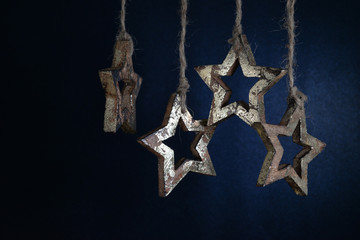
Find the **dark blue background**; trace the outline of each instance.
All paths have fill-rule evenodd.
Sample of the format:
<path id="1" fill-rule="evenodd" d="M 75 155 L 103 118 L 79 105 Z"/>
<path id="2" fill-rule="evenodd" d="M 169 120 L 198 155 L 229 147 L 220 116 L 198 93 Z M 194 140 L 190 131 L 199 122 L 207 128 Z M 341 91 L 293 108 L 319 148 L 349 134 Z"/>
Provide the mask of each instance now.
<path id="1" fill-rule="evenodd" d="M 212 177 L 189 173 L 167 198 L 159 198 L 157 186 L 157 157 L 135 142 L 137 138 L 160 125 L 169 97 L 176 89 L 178 78 L 178 62 L 179 0 L 130 1 L 127 10 L 127 28 L 135 41 L 134 68 L 144 78 L 137 103 L 138 119 L 138 134 L 128 135 L 123 133 L 107 134 L 102 131 L 105 99 L 97 71 L 111 65 L 112 51 L 119 20 L 120 0 L 53 2 L 51 10 L 43 4 L 29 2 L 24 5 L 14 1 L 2 17 L 7 32 L 5 57 L 8 63 L 7 72 L 13 73 L 9 81 L 3 82 L 6 88 L 11 80 L 17 87 L 11 98 L 2 96 L 2 106 L 11 113 L 18 111 L 8 106 L 15 98 L 21 100 L 22 118 L 8 117 L 16 126 L 7 141 L 17 143 L 9 149 L 14 155 L 4 163 L 8 168 L 2 168 L 2 184 L 7 202 L 0 208 L 6 217 L 2 224 L 3 239 L 268 239 L 354 239 L 359 222 L 360 183 L 358 178 L 360 169 L 359 122 L 359 17 L 355 1 L 300 0 L 296 5 L 297 37 L 296 53 L 297 59 L 296 84 L 309 98 L 306 107 L 308 133 L 327 143 L 327 147 L 309 166 L 309 197 L 296 196 L 284 180 L 263 188 L 255 186 L 266 151 L 256 132 L 235 116 L 219 125 L 208 148 L 218 177 Z M 191 87 L 188 97 L 188 104 L 197 119 L 207 118 L 212 96 L 210 91 L 192 68 L 199 65 L 221 63 L 230 48 L 226 40 L 230 38 L 235 15 L 235 4 L 233 0 L 192 0 L 189 4 L 186 54 L 189 66 L 187 74 Z M 244 0 L 242 24 L 259 66 L 285 67 L 287 34 L 282 25 L 286 1 Z M 286 108 L 287 85 L 285 77 L 265 96 L 268 122 L 277 124 Z M 247 99 L 248 89 L 253 85 L 254 79 L 244 79 L 239 71 L 234 76 L 224 79 L 233 90 L 233 99 Z M 299 148 L 284 137 L 285 158 L 290 158 Z M 174 146 L 187 139 L 176 136 Z M 21 98 L 24 93 L 30 94 L 30 98 Z"/>

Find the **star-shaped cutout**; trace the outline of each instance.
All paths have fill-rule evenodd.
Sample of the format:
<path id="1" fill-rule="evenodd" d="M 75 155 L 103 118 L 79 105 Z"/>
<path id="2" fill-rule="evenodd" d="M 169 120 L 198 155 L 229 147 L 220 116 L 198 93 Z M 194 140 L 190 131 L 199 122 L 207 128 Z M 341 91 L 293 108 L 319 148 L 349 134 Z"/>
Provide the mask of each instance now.
<path id="1" fill-rule="evenodd" d="M 235 114 L 251 126 L 255 122 L 265 122 L 265 116 L 264 97 L 265 93 L 285 75 L 287 71 L 277 68 L 257 66 L 252 52 L 246 37 L 245 35 L 239 35 L 240 47 L 238 51 L 235 51 L 234 47 L 231 48 L 222 64 L 216 65 L 208 65 L 195 67 L 195 69 L 203 80 L 213 93 L 213 97 L 207 125 L 213 125 Z M 244 76 L 247 77 L 256 77 L 260 78 L 250 90 L 249 93 L 249 104 L 242 101 L 239 101 L 228 104 L 231 94 L 231 90 L 223 81 L 220 77 L 223 76 L 232 76 L 238 67 L 240 66 Z"/>
<path id="2" fill-rule="evenodd" d="M 216 175 L 207 147 L 212 137 L 216 127 L 214 126 L 207 127 L 203 121 L 195 120 L 194 121 L 187 109 L 183 112 L 181 110 L 179 94 L 173 94 L 170 99 L 167 108 L 162 125 L 157 129 L 146 135 L 138 139 L 138 142 L 158 156 L 159 193 L 161 197 L 167 196 L 185 176 L 190 171 L 212 176 Z M 169 147 L 163 143 L 163 141 L 175 135 L 176 129 L 178 123 L 184 131 L 193 131 L 197 132 L 195 138 L 190 148 L 195 159 L 189 159 L 183 158 L 175 165 L 174 151 Z"/>
<path id="3" fill-rule="evenodd" d="M 264 143 L 268 152 L 266 156 L 257 182 L 257 186 L 265 186 L 279 180 L 284 178 L 298 195 L 308 195 L 308 189 L 307 185 L 308 181 L 308 164 L 325 148 L 326 144 L 307 133 L 304 103 L 307 98 L 304 94 L 295 88 L 294 91 L 295 95 L 290 94 L 288 98 L 288 107 L 279 125 L 273 125 L 265 123 L 254 123 L 253 126 L 257 131 Z M 302 146 L 304 148 L 293 158 L 293 165 L 283 164 L 280 165 L 284 150 L 277 136 L 292 136 L 293 142 Z"/>
<path id="4" fill-rule="evenodd" d="M 104 123 L 104 132 L 116 132 L 120 126 L 125 132 L 132 133 L 136 133 L 136 101 L 142 82 L 142 78 L 134 72 L 131 53 L 132 43 L 130 40 L 123 40 L 117 39 L 114 51 L 113 62 L 111 68 L 103 69 L 99 71 L 100 80 L 105 91 L 106 102 L 105 106 Z M 123 86 L 119 86 L 120 82 Z"/>

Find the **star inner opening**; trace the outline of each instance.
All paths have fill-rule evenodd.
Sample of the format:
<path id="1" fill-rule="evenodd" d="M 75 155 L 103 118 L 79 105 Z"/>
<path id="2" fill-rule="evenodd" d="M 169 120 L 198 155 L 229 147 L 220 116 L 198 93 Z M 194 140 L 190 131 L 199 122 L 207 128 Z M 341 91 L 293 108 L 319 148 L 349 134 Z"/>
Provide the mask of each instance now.
<path id="1" fill-rule="evenodd" d="M 226 98 L 224 99 L 229 99 L 223 104 L 222 108 L 223 107 L 234 102 L 240 101 L 242 106 L 248 110 L 249 108 L 249 92 L 250 90 L 253 86 L 259 79 L 260 78 L 252 77 L 245 77 L 240 67 L 236 66 L 234 74 L 231 76 L 222 76 L 221 78 L 225 85 L 230 89 L 231 89 L 231 94 L 230 92 L 228 93 Z"/>
<path id="2" fill-rule="evenodd" d="M 122 80 L 120 80 L 116 83 L 118 83 L 118 86 L 121 93 L 123 94 L 124 89 L 125 85 L 125 82 Z"/>
<path id="3" fill-rule="evenodd" d="M 279 165 L 279 170 L 284 168 L 288 166 L 288 165 L 292 165 L 299 176 L 301 177 L 300 161 L 301 157 L 305 156 L 310 150 L 311 149 L 307 146 L 302 146 L 294 142 L 293 141 L 293 137 L 281 136 L 279 136 L 279 140 L 284 150 L 283 154 L 282 159 Z"/>
<path id="4" fill-rule="evenodd" d="M 179 125 L 176 130 L 176 132 L 174 136 L 162 142 L 174 150 L 175 168 L 176 169 L 187 159 L 200 161 L 200 159 L 195 158 L 192 153 L 191 150 L 191 146 L 195 138 L 196 134 L 196 132 L 187 131 L 183 131 L 181 127 Z"/>

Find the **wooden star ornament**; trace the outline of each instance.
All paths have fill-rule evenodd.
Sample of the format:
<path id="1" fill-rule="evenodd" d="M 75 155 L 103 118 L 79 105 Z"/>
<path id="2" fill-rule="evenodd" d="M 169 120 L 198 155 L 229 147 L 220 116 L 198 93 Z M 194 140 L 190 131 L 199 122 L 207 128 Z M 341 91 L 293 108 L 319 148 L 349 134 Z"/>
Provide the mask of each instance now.
<path id="1" fill-rule="evenodd" d="M 181 101 L 179 94 L 173 94 L 170 99 L 167 108 L 162 125 L 157 129 L 144 136 L 139 138 L 138 142 L 145 147 L 158 156 L 159 195 L 162 197 L 168 196 L 170 193 L 176 186 L 186 175 L 190 171 L 212 176 L 216 175 L 207 147 L 212 137 L 216 127 L 212 126 L 209 127 L 205 125 L 205 121 L 194 120 L 188 110 L 181 111 L 180 101 Z M 190 147 L 190 149 L 195 159 L 189 159 L 183 158 L 175 164 L 174 151 L 169 147 L 163 143 L 163 141 L 175 135 L 177 125 L 179 124 L 184 131 L 195 131 L 197 133 Z"/>
<path id="2" fill-rule="evenodd" d="M 195 69 L 203 80 L 213 93 L 213 98 L 207 124 L 212 125 L 226 119 L 234 114 L 243 120 L 248 124 L 251 125 L 255 122 L 265 122 L 265 116 L 264 97 L 265 93 L 285 75 L 287 71 L 277 68 L 257 66 L 249 44 L 245 35 L 243 34 L 239 36 L 240 44 L 239 50 L 235 50 L 234 46 L 231 48 L 222 64 L 216 65 L 208 65 L 195 67 Z M 247 77 L 256 77 L 260 78 L 249 91 L 249 102 L 248 104 L 242 101 L 238 101 L 228 104 L 231 96 L 231 89 L 225 84 L 221 78 L 221 76 L 232 76 L 239 66 L 240 66 L 244 76 Z"/>
<path id="3" fill-rule="evenodd" d="M 265 145 L 268 152 L 266 156 L 259 175 L 257 183 L 257 186 L 265 186 L 279 180 L 284 178 L 298 195 L 308 195 L 308 164 L 325 148 L 326 144 L 307 133 L 304 103 L 307 98 L 305 95 L 296 88 L 294 88 L 288 99 L 288 107 L 279 125 L 273 125 L 262 122 L 253 123 L 253 126 L 257 131 Z M 292 136 L 293 142 L 303 147 L 303 149 L 294 157 L 292 166 L 287 164 L 280 164 L 284 150 L 277 136 Z"/>
<path id="4" fill-rule="evenodd" d="M 136 133 L 136 101 L 142 82 L 142 78 L 133 71 L 132 54 L 133 44 L 131 40 L 122 40 L 118 38 L 115 45 L 112 66 L 113 67 L 100 70 L 99 74 L 102 85 L 105 91 L 106 102 L 105 106 L 104 123 L 104 132 L 116 132 L 121 127 L 124 132 L 131 133 Z"/>

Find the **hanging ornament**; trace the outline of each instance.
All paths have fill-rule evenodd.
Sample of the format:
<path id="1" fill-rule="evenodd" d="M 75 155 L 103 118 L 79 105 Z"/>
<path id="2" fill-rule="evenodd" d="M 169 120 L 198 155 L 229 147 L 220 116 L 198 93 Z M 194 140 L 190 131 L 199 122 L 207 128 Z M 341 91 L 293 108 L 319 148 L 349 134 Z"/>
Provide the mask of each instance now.
<path id="1" fill-rule="evenodd" d="M 158 156 L 159 195 L 163 197 L 167 196 L 186 175 L 189 171 L 208 175 L 216 175 L 207 147 L 215 130 L 215 126 L 206 127 L 206 121 L 193 120 L 193 119 L 186 106 L 186 93 L 189 87 L 188 81 L 185 75 L 187 64 L 185 56 L 186 12 L 187 14 L 187 0 L 181 0 L 181 31 L 179 48 L 180 64 L 180 72 L 179 85 L 176 93 L 172 95 L 169 101 L 162 125 L 157 129 L 144 136 L 139 138 L 138 142 Z M 190 159 L 182 158 L 179 162 L 175 164 L 174 151 L 162 142 L 165 140 L 174 136 L 178 125 L 180 125 L 183 131 L 192 131 L 197 133 L 190 147 L 192 153 L 194 158 Z"/>
<path id="2" fill-rule="evenodd" d="M 256 66 L 256 63 L 245 35 L 243 34 L 235 37 L 239 39 L 239 48 L 236 52 L 234 45 L 230 50 L 225 60 L 219 65 L 210 65 L 195 67 L 195 69 L 203 80 L 213 93 L 213 97 L 208 120 L 208 125 L 213 125 L 235 114 L 250 125 L 256 122 L 265 121 L 265 114 L 264 97 L 265 93 L 285 75 L 287 71 L 276 68 Z M 260 78 L 249 91 L 249 104 L 242 101 L 239 101 L 228 104 L 231 94 L 231 89 L 222 81 L 221 76 L 232 76 L 240 64 L 244 77 L 256 77 Z"/>
<path id="3" fill-rule="evenodd" d="M 216 176 L 207 148 L 210 141 L 215 130 L 215 126 L 211 127 L 206 127 L 203 121 L 194 120 L 187 109 L 183 112 L 181 109 L 181 99 L 179 94 L 173 94 L 169 101 L 163 122 L 160 128 L 140 138 L 139 141 L 142 145 L 158 156 L 159 191 L 159 195 L 163 197 L 168 195 L 189 171 Z M 162 142 L 165 140 L 174 136 L 178 125 L 180 125 L 183 131 L 192 131 L 197 132 L 195 138 L 190 147 L 190 149 L 195 159 L 189 159 L 183 158 L 175 165 L 174 151 Z"/>
<path id="4" fill-rule="evenodd" d="M 257 131 L 264 143 L 268 152 L 265 158 L 257 183 L 258 186 L 265 186 L 283 178 L 285 179 L 298 195 L 307 195 L 308 193 L 307 185 L 308 165 L 325 147 L 324 143 L 307 133 L 305 112 L 304 103 L 306 101 L 307 97 L 295 87 L 294 87 L 288 98 L 288 107 L 279 125 L 273 125 L 265 123 L 255 123 L 253 126 Z M 303 148 L 295 157 L 293 161 L 293 166 L 286 164 L 279 165 L 284 151 L 278 137 L 279 136 L 292 136 L 293 142 L 303 147 Z"/>
<path id="5" fill-rule="evenodd" d="M 213 93 L 213 98 L 208 119 L 208 125 L 212 125 L 220 122 L 235 114 L 249 125 L 251 125 L 255 122 L 260 122 L 265 121 L 265 115 L 264 96 L 268 90 L 280 80 L 286 73 L 287 71 L 277 68 L 257 66 L 249 44 L 246 37 L 242 32 L 241 19 L 241 1 L 237 0 L 237 15 L 235 25 L 233 31 L 233 38 L 228 41 L 233 45 L 222 64 L 214 65 L 208 65 L 195 67 L 195 69 L 203 80 Z M 243 101 L 238 101 L 228 104 L 231 96 L 231 89 L 222 81 L 221 76 L 232 76 L 239 66 L 245 77 L 255 77 L 260 78 L 249 91 L 249 102 L 248 104 Z"/>
<path id="6" fill-rule="evenodd" d="M 125 23 L 125 6 L 126 0 L 122 0 L 121 19 L 121 30 L 116 39 L 112 64 L 112 67 L 100 70 L 99 74 L 102 85 L 105 91 L 106 102 L 105 106 L 104 123 L 104 132 L 116 132 L 120 126 L 125 133 L 136 133 L 136 101 L 142 82 L 142 78 L 134 72 L 132 59 L 133 49 L 133 42 L 131 36 L 126 32 Z"/>
<path id="7" fill-rule="evenodd" d="M 282 119 L 278 125 L 274 125 L 263 122 L 254 123 L 253 126 L 257 131 L 265 145 L 268 152 L 263 163 L 257 183 L 257 186 L 265 186 L 281 179 L 285 179 L 288 183 L 298 195 L 308 195 L 308 165 L 326 146 L 324 143 L 307 133 L 305 112 L 304 103 L 307 97 L 294 86 L 294 72 L 293 74 L 295 37 L 294 10 L 295 0 L 287 0 L 287 26 L 289 39 L 288 52 L 288 62 L 289 84 L 290 92 L 288 98 L 288 107 Z M 284 150 L 277 136 L 292 136 L 293 142 L 304 148 L 294 157 L 292 166 L 287 164 L 280 164 Z"/>

